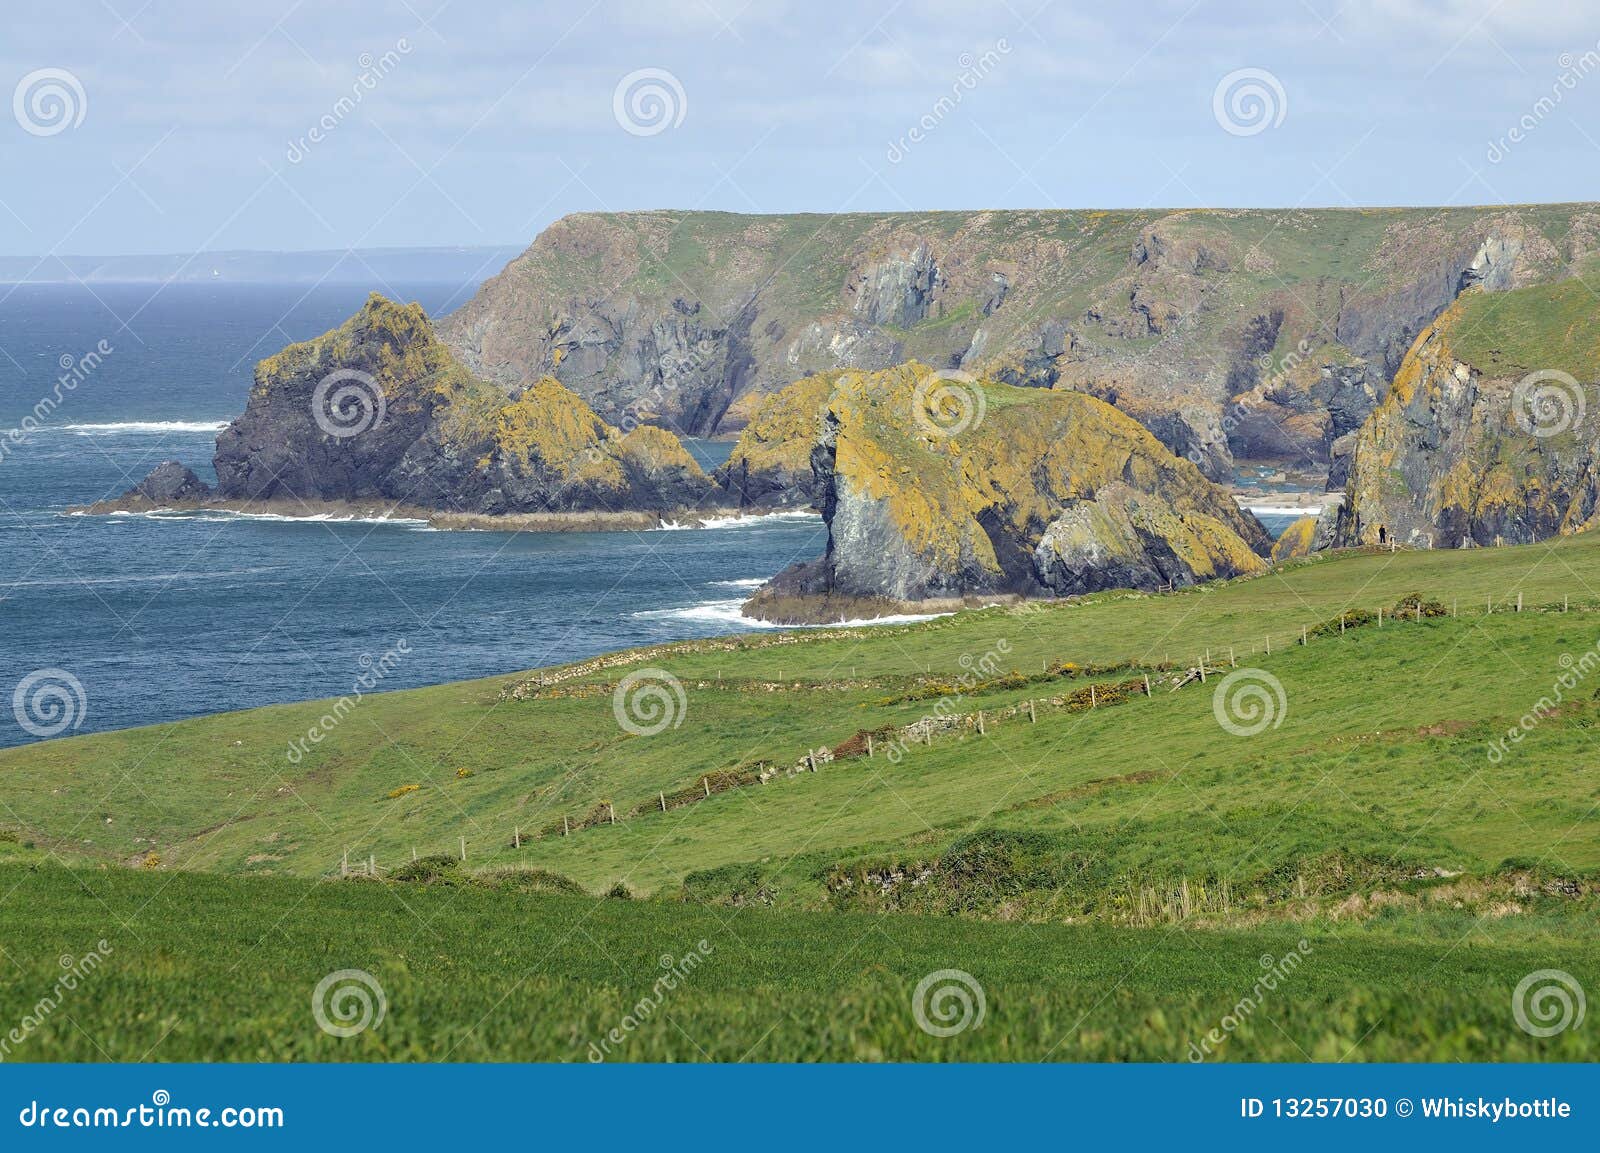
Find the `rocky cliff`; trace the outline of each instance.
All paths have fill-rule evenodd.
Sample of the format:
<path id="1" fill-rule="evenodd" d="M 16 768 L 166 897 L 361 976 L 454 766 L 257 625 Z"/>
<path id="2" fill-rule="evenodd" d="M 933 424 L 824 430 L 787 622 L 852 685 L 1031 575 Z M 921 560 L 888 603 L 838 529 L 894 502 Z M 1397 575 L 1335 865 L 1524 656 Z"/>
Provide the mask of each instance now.
<path id="1" fill-rule="evenodd" d="M 1354 451 L 1345 507 L 1338 520 L 1337 544 L 1395 543 L 1428 547 L 1465 547 L 1528 542 L 1593 527 L 1600 498 L 1600 406 L 1596 406 L 1595 382 L 1600 379 L 1600 309 L 1582 279 L 1491 294 L 1475 286 L 1422 332 L 1403 360 L 1388 397 L 1361 428 Z"/>
<path id="2" fill-rule="evenodd" d="M 643 425 L 625 433 L 606 423 L 578 396 L 549 376 L 505 388 L 479 379 L 455 358 L 418 305 L 399 305 L 375 294 L 352 319 L 321 337 L 293 345 L 259 363 L 245 412 L 218 436 L 214 462 L 219 484 L 210 491 L 179 464 L 165 463 L 123 499 L 131 504 L 217 502 L 343 502 L 375 500 L 417 508 L 476 514 L 651 510 L 663 513 L 696 506 L 714 493 L 708 478 L 674 435 Z"/>
<path id="3" fill-rule="evenodd" d="M 1099 399 L 1075 392 L 1025 389 L 998 382 L 942 373 L 915 362 L 887 370 L 834 374 L 792 386 L 808 407 L 810 393 L 825 386 L 828 394 L 810 456 L 830 536 L 825 557 L 787 570 L 752 599 L 746 613 L 774 620 L 815 620 L 947 598 L 1003 594 L 1066 595 L 1114 587 L 1153 588 L 1260 571 L 1271 545 L 1260 525 L 1191 463 L 1174 456 L 1144 427 Z"/>
<path id="4" fill-rule="evenodd" d="M 760 415 L 766 395 L 818 372 L 884 369 L 911 359 L 1016 385 L 1084 391 L 1124 410 L 1215 479 L 1226 479 L 1234 458 L 1283 463 L 1343 483 L 1354 433 L 1379 402 L 1416 335 L 1464 289 L 1502 291 L 1560 279 L 1598 245 L 1600 213 L 1593 204 L 1502 209 L 1117 212 L 1042 211 L 761 216 L 680 212 L 575 215 L 554 224 L 440 328 L 444 340 L 476 375 L 512 388 L 552 375 L 614 424 L 648 422 L 696 435 L 735 433 Z"/>

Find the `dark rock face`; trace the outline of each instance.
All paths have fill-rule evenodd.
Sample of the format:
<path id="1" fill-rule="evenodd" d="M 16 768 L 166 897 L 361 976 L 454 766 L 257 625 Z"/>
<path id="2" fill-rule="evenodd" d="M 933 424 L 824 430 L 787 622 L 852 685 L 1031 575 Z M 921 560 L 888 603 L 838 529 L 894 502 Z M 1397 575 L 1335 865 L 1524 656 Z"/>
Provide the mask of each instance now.
<path id="1" fill-rule="evenodd" d="M 673 511 L 697 505 L 712 492 L 709 480 L 675 437 L 661 429 L 641 426 L 626 434 L 606 424 L 577 396 L 549 377 L 515 390 L 514 396 L 471 375 L 438 340 L 419 306 L 400 306 L 376 296 L 341 328 L 261 361 L 246 411 L 219 435 L 214 461 L 219 482 L 214 497 L 229 501 L 353 501 L 375 499 L 419 508 L 478 514 L 566 511 Z M 139 487 L 182 481 L 160 470 Z"/>
<path id="2" fill-rule="evenodd" d="M 846 290 L 853 297 L 852 311 L 869 325 L 891 325 L 905 329 L 926 318 L 932 310 L 936 296 L 943 283 L 939 269 L 927 244 L 918 244 L 909 254 L 890 256 L 860 271 Z M 985 303 L 998 305 L 992 292 Z"/>
<path id="3" fill-rule="evenodd" d="M 166 461 L 158 465 L 137 485 L 126 494 L 130 498 L 138 498 L 157 506 L 169 506 L 203 502 L 211 496 L 212 488 L 200 480 L 193 471 L 177 461 Z"/>

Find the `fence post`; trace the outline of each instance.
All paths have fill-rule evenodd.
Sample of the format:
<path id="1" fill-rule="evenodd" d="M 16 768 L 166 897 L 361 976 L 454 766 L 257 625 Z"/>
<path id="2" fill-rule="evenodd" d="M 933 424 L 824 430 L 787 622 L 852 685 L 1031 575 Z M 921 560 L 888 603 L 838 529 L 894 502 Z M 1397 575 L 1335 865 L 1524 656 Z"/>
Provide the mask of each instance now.
<path id="1" fill-rule="evenodd" d="M 566 836 L 570 835 L 570 831 L 569 822 L 567 816 L 563 814 L 563 835 Z"/>
<path id="2" fill-rule="evenodd" d="M 1203 656 L 1200 665 L 1200 676 L 1202 684 L 1206 683 L 1206 678 L 1207 672 L 1204 658 Z"/>
<path id="3" fill-rule="evenodd" d="M 520 826 L 514 826 L 514 848 L 520 850 Z"/>
<path id="4" fill-rule="evenodd" d="M 1521 613 L 1523 606 L 1523 594 L 1519 591 L 1517 595 L 1516 612 Z"/>
<path id="5" fill-rule="evenodd" d="M 1028 704 L 1030 723 L 1036 723 L 1036 709 L 1034 699 L 1029 699 Z"/>
<path id="6" fill-rule="evenodd" d="M 460 837 L 460 859 L 464 861 L 467 855 L 466 852 L 464 836 Z"/>
<path id="7" fill-rule="evenodd" d="M 708 799 L 711 794 L 707 777 L 703 776 L 702 781 L 704 796 Z M 809 761 L 810 754 L 808 750 L 808 759 Z"/>
<path id="8" fill-rule="evenodd" d="M 1230 667 L 1237 668 L 1234 646 L 1230 646 Z"/>
<path id="9" fill-rule="evenodd" d="M 1144 691 L 1147 698 L 1151 696 L 1151 689 L 1148 674 L 1143 674 Z"/>
<path id="10" fill-rule="evenodd" d="M 1265 649 L 1266 655 L 1271 656 L 1271 647 L 1270 634 L 1265 639 Z"/>
<path id="11" fill-rule="evenodd" d="M 1097 708 L 1097 699 L 1095 687 L 1091 682 L 1090 689 L 1091 708 Z"/>
<path id="12" fill-rule="evenodd" d="M 1568 596 L 1564 593 L 1563 602 L 1563 613 L 1566 613 L 1568 610 Z"/>
<path id="13" fill-rule="evenodd" d="M 874 754 L 874 749 L 873 736 L 870 732 L 866 734 L 866 751 L 869 759 L 873 758 Z"/>
<path id="14" fill-rule="evenodd" d="M 667 810 L 667 807 L 665 803 L 664 792 L 663 790 L 658 793 L 661 810 L 664 814 Z"/>
<path id="15" fill-rule="evenodd" d="M 1302 625 L 1302 646 L 1308 645 L 1307 631 L 1306 626 Z"/>
<path id="16" fill-rule="evenodd" d="M 1378 617 L 1377 619 L 1378 627 L 1381 628 L 1383 624 L 1383 609 L 1381 605 L 1378 610 Z"/>
<path id="17" fill-rule="evenodd" d="M 979 736 L 986 736 L 984 712 L 980 709 L 977 715 L 977 730 Z"/>
<path id="18" fill-rule="evenodd" d="M 1345 616 L 1344 612 L 1341 612 L 1340 617 L 1340 632 L 1342 636 L 1345 631 Z"/>
<path id="19" fill-rule="evenodd" d="M 615 808 L 613 802 L 608 802 L 609 823 L 613 826 L 616 822 Z"/>

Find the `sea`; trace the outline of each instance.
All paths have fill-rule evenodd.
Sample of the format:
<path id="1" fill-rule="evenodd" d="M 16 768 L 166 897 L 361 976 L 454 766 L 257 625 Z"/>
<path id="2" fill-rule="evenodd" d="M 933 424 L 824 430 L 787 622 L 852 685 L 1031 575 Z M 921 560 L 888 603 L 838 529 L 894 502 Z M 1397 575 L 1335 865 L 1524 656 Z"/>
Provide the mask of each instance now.
<path id="1" fill-rule="evenodd" d="M 762 628 L 738 612 L 749 593 L 792 562 L 821 555 L 827 535 L 819 517 L 809 513 L 724 518 L 700 528 L 584 533 L 440 532 L 417 520 L 302 518 L 221 513 L 83 516 L 68 509 L 122 494 L 160 461 L 178 459 L 210 483 L 215 434 L 244 408 L 256 360 L 338 325 L 361 305 L 372 285 L 154 284 L 0 285 L 0 746 L 277 703 L 345 695 L 379 668 L 382 691 L 518 671 L 638 645 Z M 476 284 L 420 283 L 381 287 L 440 316 L 469 299 Z M 690 441 L 689 446 L 708 470 L 727 458 L 728 442 Z"/>
<path id="2" fill-rule="evenodd" d="M 819 517 L 809 513 L 722 519 L 705 528 L 594 533 L 441 532 L 408 520 L 309 520 L 213 513 L 95 517 L 68 514 L 68 508 L 123 493 L 162 460 L 179 459 L 209 483 L 216 433 L 244 408 L 256 360 L 339 324 L 364 303 L 369 285 L 0 285 L 0 746 L 274 703 L 346 695 L 373 668 L 384 670 L 377 689 L 397 689 L 510 672 L 650 643 L 753 629 L 738 608 L 754 588 L 792 562 L 822 554 L 827 535 Z M 472 295 L 474 284 L 408 284 L 384 288 L 441 316 Z M 727 457 L 730 444 L 696 441 L 689 446 L 709 469 Z M 55 406 L 36 430 L 30 415 L 45 397 Z"/>

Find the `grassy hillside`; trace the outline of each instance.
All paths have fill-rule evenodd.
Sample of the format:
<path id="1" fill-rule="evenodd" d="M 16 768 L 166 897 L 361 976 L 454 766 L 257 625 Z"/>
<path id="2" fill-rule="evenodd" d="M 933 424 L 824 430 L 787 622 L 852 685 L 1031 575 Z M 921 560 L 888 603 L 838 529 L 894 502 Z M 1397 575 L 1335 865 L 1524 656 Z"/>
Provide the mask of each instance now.
<path id="1" fill-rule="evenodd" d="M 343 854 L 391 868 L 418 853 L 458 852 L 465 837 L 470 867 L 521 864 L 553 868 L 597 890 L 621 879 L 642 892 L 677 885 L 689 872 L 734 862 L 952 840 L 1026 802 L 1138 772 L 1139 779 L 1034 812 L 1030 823 L 1115 825 L 1324 806 L 1417 852 L 1416 837 L 1443 839 L 1452 863 L 1485 866 L 1552 846 L 1600 797 L 1593 774 L 1559 766 L 1588 740 L 1586 711 L 1541 726 L 1497 766 L 1486 759 L 1486 743 L 1548 691 L 1566 659 L 1592 647 L 1600 598 L 1586 585 L 1600 542 L 1582 536 L 1520 549 L 1335 556 L 1262 577 L 1159 596 L 1107 594 L 1058 605 L 984 609 L 913 626 L 766 634 L 669 646 L 570 669 L 367 697 L 345 712 L 324 701 L 23 746 L 0 753 L 7 826 L 64 858 L 254 873 L 337 874 Z M 1243 740 L 1219 729 L 1210 684 L 1166 691 L 1164 666 L 1195 665 L 1209 649 L 1215 677 L 1229 654 L 1280 679 L 1289 706 L 1280 726 Z M 909 747 L 902 757 L 844 758 L 799 777 L 786 774 L 809 749 L 834 748 L 860 732 L 906 725 L 935 710 L 969 717 L 968 727 Z M 683 696 L 668 700 L 676 725 L 643 737 L 619 725 L 617 684 L 642 668 L 672 675 Z M 1413 590 L 1455 607 L 1461 615 L 1359 629 L 1297 645 L 1302 630 L 1347 610 L 1387 608 Z M 1150 673 L 1157 689 L 1111 708 L 1079 710 L 1068 696 Z M 1594 837 L 1572 836 L 1559 843 L 1563 861 L 1575 870 L 1600 864 Z M 1036 699 L 1037 723 L 998 718 L 980 738 L 969 719 Z M 718 791 L 738 773 L 763 764 L 780 771 L 771 782 Z M 659 813 L 661 794 L 715 793 Z M 560 836 L 598 811 L 603 825 Z M 1575 613 L 1532 612 L 1569 598 Z M 1039 678 L 1024 684 L 997 679 L 1011 671 Z M 961 692 L 963 674 L 985 682 Z"/>
<path id="2" fill-rule="evenodd" d="M 56 958 L 110 942 L 112 959 L 29 1039 L 31 1059 L 164 1058 L 582 1059 L 675 958 L 707 941 L 709 961 L 612 1055 L 635 1059 L 1182 1059 L 1274 962 L 1306 941 L 1305 964 L 1209 1057 L 1264 1059 L 1593 1059 L 1593 1028 L 1536 1039 L 1513 1023 L 1511 990 L 1538 969 L 1600 983 L 1600 772 L 1593 767 L 1600 677 L 1600 596 L 1588 587 L 1600 542 L 1583 535 L 1527 548 L 1328 555 L 1269 575 L 1162 596 L 1108 594 L 1059 605 L 987 608 L 916 625 L 774 633 L 669 646 L 531 674 L 369 697 L 346 709 L 314 702 L 38 744 L 0 753 L 0 934 L 11 968 L 0 984 L 0 1012 L 24 1014 L 61 970 Z M 308 991 L 329 971 L 367 969 L 385 988 L 391 1017 L 382 1027 L 336 1043 L 306 1017 Z M 923 976 L 960 968 L 985 988 L 987 1022 L 946 1040 L 917 1029 L 908 1004 Z M 352 874 L 375 857 L 380 880 L 339 879 L 346 852 Z M 327 735 L 292 759 L 289 744 L 320 725 Z M 1206 684 L 1187 678 L 1208 652 Z"/>

